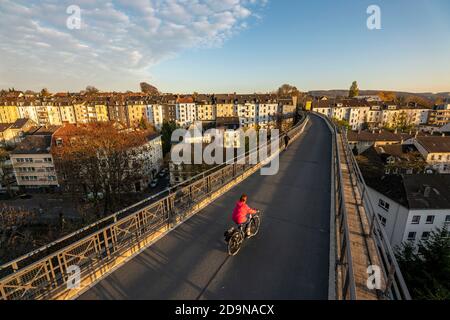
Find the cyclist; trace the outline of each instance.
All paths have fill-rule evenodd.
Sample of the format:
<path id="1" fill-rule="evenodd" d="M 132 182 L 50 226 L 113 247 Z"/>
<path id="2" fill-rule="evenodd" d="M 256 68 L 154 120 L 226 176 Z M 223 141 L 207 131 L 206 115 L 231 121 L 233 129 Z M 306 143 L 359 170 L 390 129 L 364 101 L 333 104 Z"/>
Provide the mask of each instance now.
<path id="1" fill-rule="evenodd" d="M 237 202 L 235 207 L 233 211 L 232 218 L 234 222 L 238 225 L 242 225 L 245 229 L 247 235 L 250 236 L 250 229 L 248 228 L 248 224 L 250 221 L 250 215 L 255 214 L 259 211 L 258 210 L 250 208 L 246 203 L 248 198 L 246 194 L 244 194 L 239 198 L 241 199 Z"/>

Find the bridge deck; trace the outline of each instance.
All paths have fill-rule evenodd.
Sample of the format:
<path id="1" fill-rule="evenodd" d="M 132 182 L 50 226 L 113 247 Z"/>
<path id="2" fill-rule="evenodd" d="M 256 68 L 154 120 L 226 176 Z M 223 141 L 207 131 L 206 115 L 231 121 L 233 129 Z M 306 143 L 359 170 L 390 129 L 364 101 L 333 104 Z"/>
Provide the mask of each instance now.
<path id="1" fill-rule="evenodd" d="M 345 204 L 346 206 L 352 258 L 353 271 L 355 279 L 356 295 L 356 300 L 374 300 L 378 299 L 376 291 L 367 289 L 367 277 L 368 279 L 367 268 L 370 265 L 381 265 L 376 255 L 376 250 L 374 241 L 366 236 L 370 231 L 370 223 L 367 219 L 365 209 L 361 201 L 361 195 L 355 184 L 356 178 L 351 172 L 348 165 L 345 160 L 345 155 L 342 143 L 342 138 L 338 134 L 338 151 L 340 155 L 341 162 L 340 163 L 342 172 L 344 195 L 345 193 Z M 371 257 L 374 261 L 370 261 Z"/>
<path id="2" fill-rule="evenodd" d="M 280 156 L 280 172 L 275 176 L 261 176 L 258 172 L 221 197 L 175 230 L 104 279 L 82 295 L 79 299 L 328 299 L 329 251 L 331 135 L 325 123 L 317 117 L 312 117 L 303 136 L 293 142 L 289 149 Z M 258 236 L 246 242 L 237 257 L 228 257 L 222 233 L 231 225 L 231 212 L 241 193 L 249 194 L 249 205 L 263 210 L 263 222 Z"/>

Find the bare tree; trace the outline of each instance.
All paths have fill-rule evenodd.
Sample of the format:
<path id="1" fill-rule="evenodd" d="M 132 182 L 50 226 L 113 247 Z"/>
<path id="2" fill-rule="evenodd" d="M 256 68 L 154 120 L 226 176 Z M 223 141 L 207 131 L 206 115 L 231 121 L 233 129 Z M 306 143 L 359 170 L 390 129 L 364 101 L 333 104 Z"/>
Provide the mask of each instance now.
<path id="1" fill-rule="evenodd" d="M 143 145 L 151 131 L 147 130 L 135 131 L 126 131 L 116 128 L 113 123 L 94 123 L 79 128 L 52 150 L 57 168 L 61 173 L 63 186 L 70 192 L 82 195 L 84 198 L 89 197 L 96 203 L 103 206 L 103 215 L 115 209 L 120 204 L 122 195 L 133 189 L 135 184 L 141 181 L 144 166 L 144 162 L 139 155 L 137 148 Z"/>

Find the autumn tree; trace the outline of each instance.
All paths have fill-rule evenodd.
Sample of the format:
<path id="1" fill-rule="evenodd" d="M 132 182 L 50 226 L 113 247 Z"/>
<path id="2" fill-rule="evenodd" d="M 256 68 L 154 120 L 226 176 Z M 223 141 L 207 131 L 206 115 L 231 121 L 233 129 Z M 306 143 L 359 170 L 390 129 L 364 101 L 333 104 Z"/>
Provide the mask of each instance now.
<path id="1" fill-rule="evenodd" d="M 396 97 L 396 96 L 395 92 L 383 91 L 382 91 L 378 93 L 379 98 L 383 101 L 386 102 L 391 101 L 395 101 Z"/>
<path id="2" fill-rule="evenodd" d="M 92 86 L 87 86 L 85 90 L 86 93 L 89 94 L 94 94 L 99 92 L 99 91 L 96 87 Z"/>
<path id="3" fill-rule="evenodd" d="M 13 171 L 12 166 L 9 161 L 9 155 L 7 151 L 1 148 L 0 149 L 0 184 L 4 187 L 6 187 L 7 192 L 11 197 L 12 195 L 11 184 L 14 179 Z"/>
<path id="4" fill-rule="evenodd" d="M 359 95 L 359 90 L 358 86 L 357 81 L 353 81 L 353 82 L 349 90 L 349 97 L 352 98 L 353 98 Z"/>
<path id="5" fill-rule="evenodd" d="M 294 86 L 288 84 L 284 84 L 278 89 L 277 94 L 280 96 L 291 96 L 291 97 L 295 96 L 299 97 L 301 94 L 299 90 Z"/>
<path id="6" fill-rule="evenodd" d="M 147 136 L 153 131 L 149 130 L 131 131 L 118 129 L 114 123 L 95 123 L 76 128 L 66 136 L 55 136 L 56 142 L 52 149 L 57 169 L 61 173 L 62 185 L 70 192 L 81 195 L 85 198 L 91 198 L 95 204 L 103 207 L 103 215 L 117 209 L 120 204 L 122 195 L 133 189 L 136 183 L 140 183 L 143 178 L 145 160 L 139 148 L 146 143 Z"/>
<path id="7" fill-rule="evenodd" d="M 35 214 L 29 211 L 21 209 L 4 206 L 0 207 L 0 261 L 4 262 L 28 251 L 34 249 L 34 237 L 32 232 L 29 227 L 31 225 L 35 222 Z"/>
<path id="8" fill-rule="evenodd" d="M 47 88 L 43 88 L 40 92 L 41 97 L 47 97 L 51 96 L 51 94 Z"/>

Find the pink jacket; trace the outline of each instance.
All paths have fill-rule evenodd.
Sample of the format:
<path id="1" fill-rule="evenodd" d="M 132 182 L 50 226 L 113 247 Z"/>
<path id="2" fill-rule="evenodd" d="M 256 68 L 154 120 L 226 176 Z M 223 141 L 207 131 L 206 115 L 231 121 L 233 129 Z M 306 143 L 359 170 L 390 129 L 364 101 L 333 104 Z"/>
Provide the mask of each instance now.
<path id="1" fill-rule="evenodd" d="M 245 203 L 244 202 L 238 201 L 233 211 L 232 220 L 237 224 L 245 223 L 247 220 L 247 214 L 255 214 L 257 211 L 251 208 Z"/>

